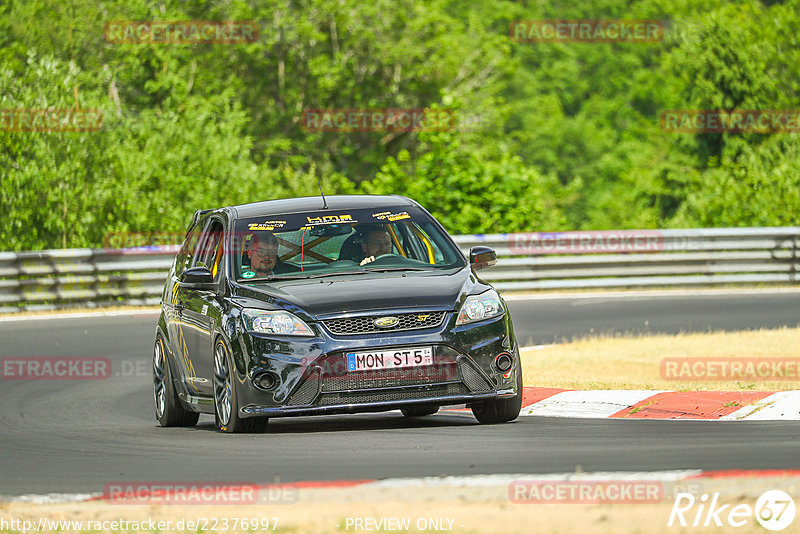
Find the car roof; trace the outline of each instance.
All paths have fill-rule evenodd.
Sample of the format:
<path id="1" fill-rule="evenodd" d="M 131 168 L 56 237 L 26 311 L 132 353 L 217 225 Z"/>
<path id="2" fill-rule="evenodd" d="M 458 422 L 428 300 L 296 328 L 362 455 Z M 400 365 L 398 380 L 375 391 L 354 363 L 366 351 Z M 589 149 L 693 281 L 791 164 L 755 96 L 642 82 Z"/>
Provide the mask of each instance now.
<path id="1" fill-rule="evenodd" d="M 235 218 L 241 218 L 254 217 L 273 214 L 283 214 L 323 210 L 323 200 L 321 196 L 312 197 L 305 197 L 270 200 L 239 205 L 226 208 L 233 210 Z M 333 210 L 368 208 L 384 208 L 396 206 L 417 206 L 417 203 L 410 199 L 399 195 L 333 195 L 325 197 L 328 209 Z"/>

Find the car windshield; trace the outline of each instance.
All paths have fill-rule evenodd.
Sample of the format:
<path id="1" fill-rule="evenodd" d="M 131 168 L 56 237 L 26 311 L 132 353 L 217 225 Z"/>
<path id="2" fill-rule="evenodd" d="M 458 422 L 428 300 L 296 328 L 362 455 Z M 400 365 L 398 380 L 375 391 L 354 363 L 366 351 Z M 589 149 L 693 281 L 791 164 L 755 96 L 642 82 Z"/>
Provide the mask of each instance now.
<path id="1" fill-rule="evenodd" d="M 438 270 L 465 266 L 463 255 L 429 215 L 416 207 L 403 206 L 394 208 L 341 210 L 324 210 L 240 219 L 234 225 L 233 244 L 235 277 L 240 281 L 322 277 L 390 271 Z"/>

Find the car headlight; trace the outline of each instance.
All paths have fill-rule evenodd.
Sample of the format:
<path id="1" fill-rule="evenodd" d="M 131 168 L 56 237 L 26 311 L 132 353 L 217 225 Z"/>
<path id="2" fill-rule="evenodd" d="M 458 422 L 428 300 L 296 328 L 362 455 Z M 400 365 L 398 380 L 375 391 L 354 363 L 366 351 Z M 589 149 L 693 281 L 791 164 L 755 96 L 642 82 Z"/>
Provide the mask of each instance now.
<path id="1" fill-rule="evenodd" d="M 499 296 L 494 290 L 490 290 L 478 295 L 473 295 L 468 297 L 463 304 L 460 311 L 456 322 L 456 326 L 470 323 L 502 315 L 504 312 Z"/>
<path id="2" fill-rule="evenodd" d="M 255 332 L 271 334 L 297 336 L 314 336 L 313 332 L 306 323 L 296 316 L 286 311 L 268 311 L 252 309 L 243 309 L 242 316 L 246 329 Z"/>

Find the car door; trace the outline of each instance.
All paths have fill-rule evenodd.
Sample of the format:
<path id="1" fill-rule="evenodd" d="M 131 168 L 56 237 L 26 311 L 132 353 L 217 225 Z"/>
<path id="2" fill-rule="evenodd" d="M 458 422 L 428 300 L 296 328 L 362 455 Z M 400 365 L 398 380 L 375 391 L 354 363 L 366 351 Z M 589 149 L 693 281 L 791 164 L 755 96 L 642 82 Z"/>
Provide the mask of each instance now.
<path id="1" fill-rule="evenodd" d="M 223 248 L 224 225 L 221 219 L 212 216 L 208 221 L 200 237 L 196 253 L 193 258 L 191 267 L 207 267 L 215 276 L 215 290 L 207 290 L 183 287 L 178 290 L 180 303 L 182 307 L 182 323 L 189 355 L 187 382 L 191 388 L 201 396 L 213 397 L 213 334 L 221 316 L 221 307 L 217 297 L 217 290 L 221 285 L 225 267 Z"/>
<path id="2" fill-rule="evenodd" d="M 182 246 L 176 257 L 174 267 L 171 272 L 169 282 L 162 300 L 165 312 L 169 350 L 173 357 L 173 362 L 177 365 L 173 369 L 173 380 L 180 382 L 183 386 L 179 387 L 177 391 L 183 391 L 185 385 L 190 393 L 197 393 L 196 389 L 189 386 L 188 378 L 194 375 L 189 354 L 189 346 L 186 339 L 187 329 L 184 328 L 183 317 L 183 308 L 181 290 L 179 283 L 181 274 L 192 265 L 197 251 L 205 220 L 200 220 L 192 225 L 188 230 Z"/>

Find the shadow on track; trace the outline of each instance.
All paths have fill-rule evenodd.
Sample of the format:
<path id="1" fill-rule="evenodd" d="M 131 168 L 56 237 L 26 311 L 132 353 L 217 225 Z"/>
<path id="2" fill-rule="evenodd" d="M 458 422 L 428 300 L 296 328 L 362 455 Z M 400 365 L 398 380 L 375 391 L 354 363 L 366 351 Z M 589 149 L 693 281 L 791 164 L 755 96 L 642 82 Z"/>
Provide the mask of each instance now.
<path id="1" fill-rule="evenodd" d="M 377 414 L 360 414 L 325 416 L 307 416 L 272 418 L 264 434 L 320 434 L 376 430 L 435 429 L 451 427 L 479 426 L 478 422 L 471 416 L 441 413 L 436 415 L 416 418 L 407 418 L 398 413 Z M 196 426 L 185 430 L 192 430 L 200 432 L 215 432 L 214 421 L 208 416 L 202 416 Z"/>

